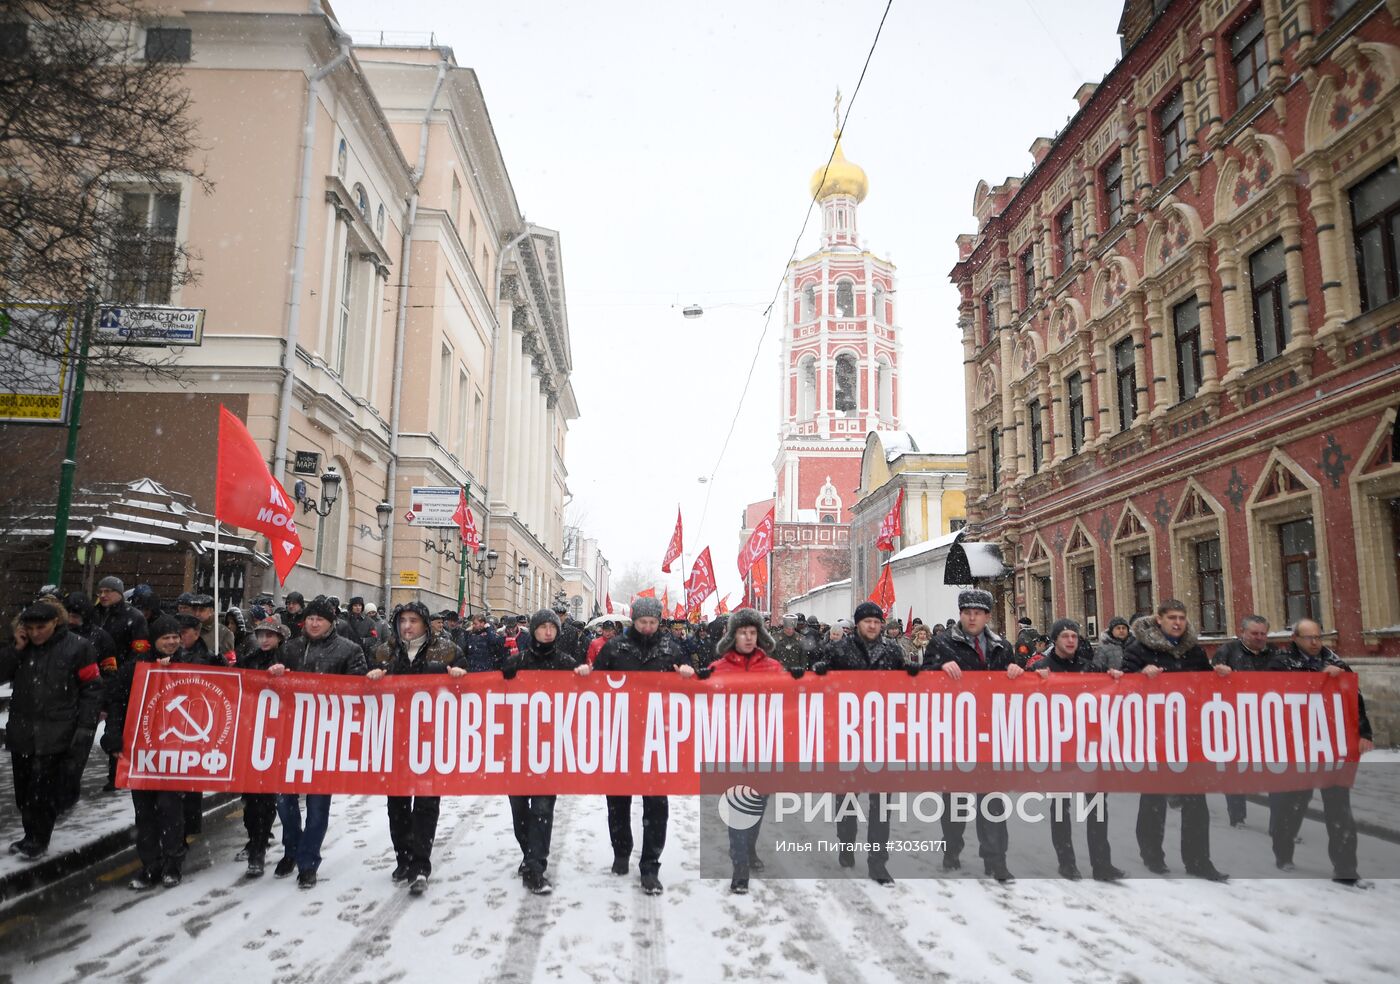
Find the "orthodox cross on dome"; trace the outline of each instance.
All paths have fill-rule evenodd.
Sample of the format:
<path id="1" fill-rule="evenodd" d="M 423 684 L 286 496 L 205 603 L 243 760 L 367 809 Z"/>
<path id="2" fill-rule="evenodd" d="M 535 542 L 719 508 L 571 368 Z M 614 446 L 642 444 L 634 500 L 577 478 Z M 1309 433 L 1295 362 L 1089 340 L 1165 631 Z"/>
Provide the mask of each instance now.
<path id="1" fill-rule="evenodd" d="M 841 109 L 842 97 L 839 85 L 835 93 L 835 97 L 833 109 L 834 117 L 834 126 L 837 133 L 841 131 Z"/>

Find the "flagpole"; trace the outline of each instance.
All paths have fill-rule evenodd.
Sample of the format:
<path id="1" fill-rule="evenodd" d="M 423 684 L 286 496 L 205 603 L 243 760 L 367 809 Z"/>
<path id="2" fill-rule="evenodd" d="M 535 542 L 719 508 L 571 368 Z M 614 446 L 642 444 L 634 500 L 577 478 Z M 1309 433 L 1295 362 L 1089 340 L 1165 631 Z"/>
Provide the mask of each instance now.
<path id="1" fill-rule="evenodd" d="M 219 604 L 219 586 L 220 574 L 219 551 L 219 531 L 220 523 L 216 515 L 214 521 L 213 581 L 213 590 L 215 626 L 213 634 L 214 647 L 217 651 L 220 635 L 219 629 L 222 624 L 222 616 Z M 223 656 L 221 652 L 215 655 Z"/>
<path id="2" fill-rule="evenodd" d="M 466 538 L 463 534 L 461 541 L 459 563 L 459 587 L 457 603 L 458 617 L 462 618 L 465 614 L 464 606 L 466 598 L 467 548 Z M 462 486 L 465 508 L 469 510 L 470 482 Z"/>

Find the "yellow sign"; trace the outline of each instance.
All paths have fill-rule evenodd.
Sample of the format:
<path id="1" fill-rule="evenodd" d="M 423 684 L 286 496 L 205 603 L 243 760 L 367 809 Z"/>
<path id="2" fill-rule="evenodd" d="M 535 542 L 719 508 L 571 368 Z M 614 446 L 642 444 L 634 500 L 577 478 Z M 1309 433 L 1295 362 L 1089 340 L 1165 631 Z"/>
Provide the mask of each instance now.
<path id="1" fill-rule="evenodd" d="M 399 574 L 401 586 L 409 586 L 416 587 L 419 583 L 419 572 L 416 570 L 402 570 Z"/>

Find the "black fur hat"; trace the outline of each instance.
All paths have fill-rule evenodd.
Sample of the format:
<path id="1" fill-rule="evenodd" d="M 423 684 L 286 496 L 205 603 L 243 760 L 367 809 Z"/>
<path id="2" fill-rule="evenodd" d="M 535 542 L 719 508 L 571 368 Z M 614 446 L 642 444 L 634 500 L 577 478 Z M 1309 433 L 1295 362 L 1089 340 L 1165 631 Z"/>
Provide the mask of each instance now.
<path id="1" fill-rule="evenodd" d="M 742 608 L 729 615 L 723 636 L 715 648 L 716 655 L 721 658 L 734 648 L 737 631 L 745 627 L 755 627 L 758 631 L 757 648 L 771 655 L 775 642 L 757 611 L 751 608 Z"/>

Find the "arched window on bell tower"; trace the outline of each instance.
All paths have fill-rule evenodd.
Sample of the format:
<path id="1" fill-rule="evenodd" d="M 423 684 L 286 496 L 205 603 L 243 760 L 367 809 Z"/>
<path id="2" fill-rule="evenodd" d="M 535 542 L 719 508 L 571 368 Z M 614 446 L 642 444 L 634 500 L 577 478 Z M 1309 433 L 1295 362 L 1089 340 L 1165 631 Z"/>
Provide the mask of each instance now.
<path id="1" fill-rule="evenodd" d="M 814 287 L 810 284 L 801 290 L 801 314 L 803 322 L 812 321 L 816 316 L 816 300 Z"/>
<path id="2" fill-rule="evenodd" d="M 889 419 L 893 418 L 893 400 L 892 371 L 890 364 L 884 357 L 878 357 L 877 362 L 877 398 L 876 411 L 881 418 Z"/>
<path id="3" fill-rule="evenodd" d="M 844 279 L 837 282 L 836 293 L 836 317 L 842 319 L 849 319 L 854 317 L 855 313 L 853 284 L 850 280 Z"/>
<path id="4" fill-rule="evenodd" d="M 839 524 L 841 521 L 842 501 L 828 475 L 825 482 L 819 491 L 815 504 L 819 522 L 826 524 Z"/>
<path id="5" fill-rule="evenodd" d="M 849 353 L 842 353 L 835 358 L 835 399 L 834 408 L 837 413 L 843 413 L 852 417 L 858 412 L 859 402 L 859 371 L 856 357 Z"/>
<path id="6" fill-rule="evenodd" d="M 816 400 L 816 361 L 813 356 L 809 355 L 800 360 L 798 368 L 798 391 L 797 420 L 802 421 L 808 421 L 814 419 Z"/>

